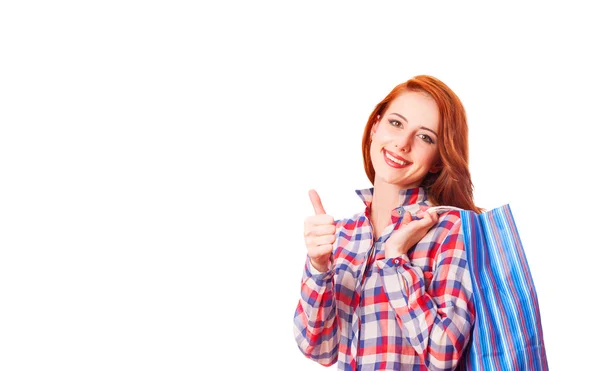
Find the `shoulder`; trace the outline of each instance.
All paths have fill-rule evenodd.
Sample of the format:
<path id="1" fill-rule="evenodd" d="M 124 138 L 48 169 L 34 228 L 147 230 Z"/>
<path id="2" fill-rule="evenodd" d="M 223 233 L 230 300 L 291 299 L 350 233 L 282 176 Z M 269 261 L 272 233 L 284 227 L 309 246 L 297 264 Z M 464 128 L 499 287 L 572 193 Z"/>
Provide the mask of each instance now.
<path id="1" fill-rule="evenodd" d="M 359 221 L 363 219 L 364 215 L 363 211 L 362 213 L 357 213 L 347 218 L 341 219 L 336 219 L 335 222 L 336 230 L 344 229 L 349 230 L 353 230 L 357 226 Z"/>
<path id="2" fill-rule="evenodd" d="M 446 254 L 452 251 L 463 251 L 464 249 L 462 230 L 462 223 L 460 213 L 458 210 L 452 210 L 440 214 L 436 225 L 430 230 L 431 238 L 434 243 L 435 255 Z"/>
<path id="3" fill-rule="evenodd" d="M 461 223 L 460 211 L 456 210 L 452 210 L 441 213 L 439 216 L 437 224 L 436 224 L 435 228 L 440 228 L 449 231 L 455 229 L 460 229 Z"/>

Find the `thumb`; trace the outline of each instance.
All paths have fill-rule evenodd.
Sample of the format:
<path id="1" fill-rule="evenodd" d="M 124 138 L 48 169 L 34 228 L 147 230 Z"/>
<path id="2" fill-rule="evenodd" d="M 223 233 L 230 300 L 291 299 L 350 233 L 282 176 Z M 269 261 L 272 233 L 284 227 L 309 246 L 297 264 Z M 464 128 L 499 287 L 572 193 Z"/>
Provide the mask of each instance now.
<path id="1" fill-rule="evenodd" d="M 309 189 L 309 196 L 316 215 L 322 214 L 326 214 L 326 213 L 322 205 L 320 198 L 318 194 L 315 190 L 311 189 L 310 191 Z"/>

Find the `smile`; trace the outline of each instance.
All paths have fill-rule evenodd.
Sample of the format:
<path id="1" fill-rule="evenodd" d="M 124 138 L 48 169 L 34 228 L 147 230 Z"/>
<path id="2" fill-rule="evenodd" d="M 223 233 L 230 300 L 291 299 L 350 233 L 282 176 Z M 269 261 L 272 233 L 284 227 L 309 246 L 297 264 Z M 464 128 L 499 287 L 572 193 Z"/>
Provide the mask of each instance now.
<path id="1" fill-rule="evenodd" d="M 384 153 L 384 156 L 386 163 L 392 167 L 397 168 L 404 168 L 412 164 L 412 163 L 406 160 L 399 156 L 393 154 L 383 149 Z"/>

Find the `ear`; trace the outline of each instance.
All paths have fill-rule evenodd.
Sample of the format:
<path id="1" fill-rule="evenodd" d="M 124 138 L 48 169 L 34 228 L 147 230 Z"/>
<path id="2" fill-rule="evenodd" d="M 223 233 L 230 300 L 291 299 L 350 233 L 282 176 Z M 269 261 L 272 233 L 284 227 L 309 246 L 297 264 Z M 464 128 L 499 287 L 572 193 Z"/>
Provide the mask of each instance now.
<path id="1" fill-rule="evenodd" d="M 377 118 L 377 120 L 373 125 L 371 129 L 371 133 L 377 132 L 376 131 L 379 125 L 380 119 L 380 115 L 378 115 Z"/>

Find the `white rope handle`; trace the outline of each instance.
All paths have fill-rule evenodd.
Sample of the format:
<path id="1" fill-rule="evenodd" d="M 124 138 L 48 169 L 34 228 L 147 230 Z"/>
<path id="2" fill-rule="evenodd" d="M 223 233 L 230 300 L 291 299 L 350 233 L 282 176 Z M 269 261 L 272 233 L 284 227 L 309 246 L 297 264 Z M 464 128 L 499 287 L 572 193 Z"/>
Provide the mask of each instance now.
<path id="1" fill-rule="evenodd" d="M 453 210 L 457 211 L 461 211 L 462 209 L 457 207 L 449 206 L 436 206 L 428 209 L 427 210 L 428 212 L 433 213 L 435 212 L 436 213 L 444 212 Z"/>

